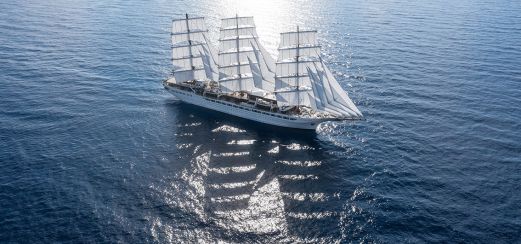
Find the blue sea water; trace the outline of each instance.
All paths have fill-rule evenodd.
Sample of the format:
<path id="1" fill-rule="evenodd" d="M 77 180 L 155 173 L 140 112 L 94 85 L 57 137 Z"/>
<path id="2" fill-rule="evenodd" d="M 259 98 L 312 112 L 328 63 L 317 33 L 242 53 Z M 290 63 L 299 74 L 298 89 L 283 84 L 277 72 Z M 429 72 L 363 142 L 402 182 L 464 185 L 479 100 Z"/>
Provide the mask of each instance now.
<path id="1" fill-rule="evenodd" d="M 84 0 L 62 1 L 0 1 L 0 242 L 267 242 L 320 242 L 411 243 L 434 242 L 521 243 L 521 2 L 500 0 L 368 1 L 274 1 L 159 1 Z M 238 14 L 254 16 L 262 43 L 275 56 L 279 33 L 295 28 L 318 29 L 324 58 L 343 87 L 365 115 L 365 121 L 325 123 L 314 133 L 294 132 L 266 127 L 180 103 L 164 90 L 160 83 L 170 72 L 169 28 L 173 15 L 186 12 L 206 17 L 212 39 L 216 41 L 221 18 Z"/>

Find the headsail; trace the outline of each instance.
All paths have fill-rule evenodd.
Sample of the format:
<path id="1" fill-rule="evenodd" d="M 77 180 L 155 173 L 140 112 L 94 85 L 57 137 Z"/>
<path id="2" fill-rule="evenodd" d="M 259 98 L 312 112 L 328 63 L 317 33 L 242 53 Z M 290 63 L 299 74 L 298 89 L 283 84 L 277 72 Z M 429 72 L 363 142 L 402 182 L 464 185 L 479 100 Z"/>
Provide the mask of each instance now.
<path id="1" fill-rule="evenodd" d="M 361 117 L 362 115 L 325 65 L 320 56 L 320 47 L 317 42 L 316 31 L 300 31 L 298 27 L 296 32 L 291 32 L 281 33 L 281 41 L 279 47 L 279 55 L 276 66 L 276 72 L 275 91 L 278 105 L 282 107 L 285 106 L 307 106 L 319 112 L 322 111 L 341 117 Z"/>
<path id="2" fill-rule="evenodd" d="M 252 91 L 260 89 L 268 91 L 273 91 L 273 81 L 274 73 L 268 69 L 269 62 L 273 63 L 271 56 L 266 56 L 262 54 L 263 47 L 259 44 L 255 25 L 252 17 L 237 17 L 222 19 L 222 23 L 220 31 L 220 39 L 218 65 L 219 63 L 219 81 L 222 91 L 226 93 L 232 93 L 236 91 Z M 253 71 L 252 67 L 259 70 L 255 75 Z M 263 81 L 258 80 L 259 78 Z"/>
<path id="3" fill-rule="evenodd" d="M 354 115 L 348 111 L 350 110 L 336 101 L 333 91 L 329 82 L 325 79 L 323 71 L 317 69 L 313 72 L 310 68 L 308 71 L 311 79 L 313 80 L 313 83 L 317 85 L 317 94 L 316 92 L 317 97 L 321 97 L 323 106 L 325 111 L 334 114 L 338 116 L 346 116 L 348 117 Z"/>
<path id="4" fill-rule="evenodd" d="M 193 80 L 197 80 L 201 81 L 208 80 L 216 80 L 217 78 L 216 66 L 213 55 L 206 36 L 208 31 L 204 23 L 204 18 L 200 17 L 190 17 L 186 13 L 185 18 L 179 19 L 174 19 L 172 23 L 172 30 L 171 34 L 172 46 L 172 53 L 173 71 L 175 79 L 177 83 Z"/>

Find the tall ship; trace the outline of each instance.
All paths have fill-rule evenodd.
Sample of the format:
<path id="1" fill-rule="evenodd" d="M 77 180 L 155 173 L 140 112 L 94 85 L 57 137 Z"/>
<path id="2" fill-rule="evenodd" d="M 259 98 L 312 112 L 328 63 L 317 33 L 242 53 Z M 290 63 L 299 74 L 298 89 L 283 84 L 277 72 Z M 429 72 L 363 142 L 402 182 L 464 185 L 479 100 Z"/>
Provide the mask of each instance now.
<path id="1" fill-rule="evenodd" d="M 357 120 L 362 119 L 362 114 L 341 87 L 320 56 L 320 47 L 317 41 L 317 31 L 301 30 L 297 27 L 294 31 L 281 33 L 278 57 L 275 61 L 259 42 L 253 17 L 244 17 L 238 16 L 222 19 L 220 30 L 218 50 L 214 48 L 208 38 L 208 30 L 202 17 L 192 17 L 185 13 L 184 18 L 173 19 L 171 36 L 172 44 L 172 61 L 173 65 L 172 76 L 163 82 L 164 87 L 177 98 L 184 102 L 261 123 L 290 128 L 314 130 L 322 121 Z"/>

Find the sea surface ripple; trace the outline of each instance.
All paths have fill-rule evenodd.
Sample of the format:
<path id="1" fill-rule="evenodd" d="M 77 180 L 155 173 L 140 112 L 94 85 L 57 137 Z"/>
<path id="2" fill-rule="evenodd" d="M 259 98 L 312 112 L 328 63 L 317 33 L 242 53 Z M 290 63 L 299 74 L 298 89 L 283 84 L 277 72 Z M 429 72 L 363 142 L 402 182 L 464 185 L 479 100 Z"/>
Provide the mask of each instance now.
<path id="1" fill-rule="evenodd" d="M 234 242 L 411 243 L 434 242 L 521 243 L 521 2 L 504 0 L 364 1 L 274 1 L 206 1 L 95 1 L 91 0 L 55 1 L 0 1 L 0 242 L 38 243 L 43 242 Z M 164 90 L 160 83 L 170 72 L 170 26 L 172 17 L 186 12 L 205 17 L 214 41 L 218 38 L 219 18 L 239 15 L 254 15 L 261 41 L 275 57 L 280 32 L 297 28 L 318 29 L 324 58 L 343 87 L 365 115 L 366 120 L 358 122 L 325 123 L 314 133 L 291 132 L 258 125 L 180 103 Z"/>

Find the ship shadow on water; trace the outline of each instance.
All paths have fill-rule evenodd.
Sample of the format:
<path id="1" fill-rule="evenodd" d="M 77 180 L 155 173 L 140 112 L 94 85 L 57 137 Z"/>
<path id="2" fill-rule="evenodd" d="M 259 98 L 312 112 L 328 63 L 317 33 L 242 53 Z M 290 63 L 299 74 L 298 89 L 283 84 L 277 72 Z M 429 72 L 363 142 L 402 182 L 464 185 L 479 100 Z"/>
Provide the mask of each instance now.
<path id="1" fill-rule="evenodd" d="M 321 150 L 321 144 L 314 132 L 284 129 L 255 123 L 190 105 L 180 103 L 168 108 L 174 110 L 177 121 L 175 131 L 175 148 L 180 156 L 180 161 L 186 164 L 182 171 L 175 173 L 171 191 L 166 200 L 172 209 L 183 211 L 186 216 L 192 216 L 190 221 L 196 223 L 175 224 L 164 233 L 164 237 L 160 238 L 162 232 L 160 226 L 154 226 L 157 239 L 189 240 L 194 237 L 198 239 L 231 241 L 238 242 L 258 240 L 259 236 L 270 238 L 266 240 L 315 242 L 319 241 L 339 241 L 341 234 L 338 229 L 340 218 L 339 200 L 337 194 L 327 187 L 332 182 L 328 173 L 333 166 L 327 162 L 329 156 Z"/>

